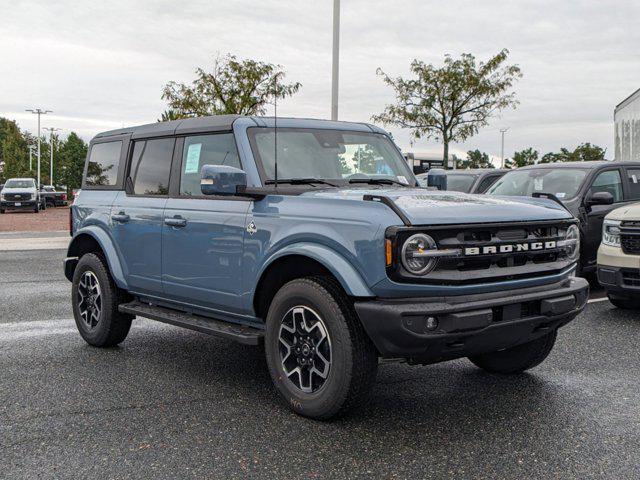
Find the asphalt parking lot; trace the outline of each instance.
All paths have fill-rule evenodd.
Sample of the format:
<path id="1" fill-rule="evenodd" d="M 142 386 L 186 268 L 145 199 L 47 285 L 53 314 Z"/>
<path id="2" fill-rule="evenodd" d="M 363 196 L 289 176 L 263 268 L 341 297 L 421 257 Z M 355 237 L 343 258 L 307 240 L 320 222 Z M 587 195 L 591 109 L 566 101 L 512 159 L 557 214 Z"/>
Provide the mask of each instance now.
<path id="1" fill-rule="evenodd" d="M 102 350 L 88 347 L 76 333 L 69 302 L 70 288 L 60 269 L 65 250 L 13 250 L 0 252 L 0 478 L 472 478 L 476 479 L 565 478 L 601 478 L 634 479 L 640 478 L 640 353 L 640 314 L 616 310 L 607 301 L 591 303 L 579 318 L 560 332 L 558 344 L 546 363 L 525 375 L 505 378 L 486 374 L 462 360 L 428 367 L 413 367 L 401 364 L 382 364 L 370 405 L 353 416 L 326 424 L 299 418 L 283 406 L 272 387 L 261 350 L 148 321 L 137 319 L 127 340 L 119 348 Z"/>

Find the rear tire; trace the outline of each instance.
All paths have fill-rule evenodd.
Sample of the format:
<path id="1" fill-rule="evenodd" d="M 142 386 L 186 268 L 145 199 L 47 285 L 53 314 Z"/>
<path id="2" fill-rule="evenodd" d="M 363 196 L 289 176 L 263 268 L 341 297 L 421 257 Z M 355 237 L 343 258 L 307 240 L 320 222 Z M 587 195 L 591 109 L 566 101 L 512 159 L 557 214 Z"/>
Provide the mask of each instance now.
<path id="1" fill-rule="evenodd" d="M 39 213 L 40 209 L 40 207 L 39 203 L 36 203 L 34 207 L 34 213 Z"/>
<path id="2" fill-rule="evenodd" d="M 277 292 L 270 306 L 266 321 L 265 349 L 267 362 L 272 379 L 281 396 L 294 412 L 306 417 L 323 420 L 342 415 L 362 404 L 366 399 L 375 381 L 378 362 L 377 351 L 364 331 L 350 301 L 340 286 L 334 280 L 324 277 L 307 277 L 290 281 Z"/>
<path id="3" fill-rule="evenodd" d="M 530 342 L 507 349 L 475 356 L 469 358 L 470 361 L 480 368 L 490 373 L 509 374 L 514 374 L 521 373 L 538 365 L 544 361 L 552 350 L 556 340 L 557 334 L 557 330 L 554 331 Z"/>
<path id="4" fill-rule="evenodd" d="M 629 297 L 608 294 L 607 296 L 610 302 L 616 307 L 622 309 L 635 310 L 640 309 L 640 301 Z"/>
<path id="5" fill-rule="evenodd" d="M 128 336 L 133 316 L 119 312 L 118 306 L 126 301 L 126 293 L 116 286 L 110 274 L 105 260 L 101 256 L 91 253 L 81 257 L 75 269 L 72 284 L 72 302 L 75 321 L 80 334 L 88 344 L 98 347 L 112 347 L 122 342 Z"/>

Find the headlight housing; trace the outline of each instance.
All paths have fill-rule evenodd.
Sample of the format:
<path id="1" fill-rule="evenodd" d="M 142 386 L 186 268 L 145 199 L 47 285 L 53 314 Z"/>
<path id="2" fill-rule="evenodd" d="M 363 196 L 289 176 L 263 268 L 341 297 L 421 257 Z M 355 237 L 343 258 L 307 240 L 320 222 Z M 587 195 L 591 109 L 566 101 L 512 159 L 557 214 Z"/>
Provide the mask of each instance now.
<path id="1" fill-rule="evenodd" d="M 567 256 L 570 261 L 577 261 L 580 255 L 580 234 L 579 227 L 574 224 L 568 227 L 565 236 L 565 241 Z"/>
<path id="2" fill-rule="evenodd" d="M 602 244 L 615 247 L 620 247 L 620 226 L 621 222 L 616 220 L 609 220 L 605 219 L 603 223 L 602 240 Z"/>
<path id="3" fill-rule="evenodd" d="M 403 245 L 401 255 L 401 261 L 404 268 L 410 273 L 414 275 L 424 275 L 430 272 L 435 266 L 437 262 L 437 257 L 432 256 L 433 252 L 438 250 L 435 240 L 428 235 L 421 233 L 413 235 L 407 239 Z"/>

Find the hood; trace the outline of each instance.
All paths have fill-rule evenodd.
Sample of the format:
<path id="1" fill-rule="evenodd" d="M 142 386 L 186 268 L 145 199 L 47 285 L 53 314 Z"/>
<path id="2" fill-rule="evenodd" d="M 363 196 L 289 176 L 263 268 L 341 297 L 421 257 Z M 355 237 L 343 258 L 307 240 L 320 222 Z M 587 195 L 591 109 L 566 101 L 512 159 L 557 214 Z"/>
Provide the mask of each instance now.
<path id="1" fill-rule="evenodd" d="M 391 199 L 405 215 L 412 225 L 420 225 L 472 223 L 481 223 L 521 221 L 558 220 L 572 218 L 572 216 L 565 208 L 553 201 L 545 199 L 528 197 L 510 197 L 477 195 L 446 191 L 433 191 L 424 189 L 404 188 L 373 188 L 369 189 L 349 188 L 306 192 L 304 195 L 309 196 L 357 200 L 368 194 L 385 196 Z"/>
<path id="2" fill-rule="evenodd" d="M 640 203 L 636 203 L 634 204 L 628 205 L 616 209 L 607 214 L 605 218 L 612 220 L 619 220 L 640 221 Z"/>

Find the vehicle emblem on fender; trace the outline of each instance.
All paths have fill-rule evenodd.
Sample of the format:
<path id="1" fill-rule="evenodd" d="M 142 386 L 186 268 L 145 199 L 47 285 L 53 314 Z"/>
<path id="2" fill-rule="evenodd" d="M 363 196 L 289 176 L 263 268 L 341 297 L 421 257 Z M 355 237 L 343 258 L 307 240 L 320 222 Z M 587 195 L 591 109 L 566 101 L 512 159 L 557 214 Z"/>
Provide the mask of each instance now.
<path id="1" fill-rule="evenodd" d="M 250 235 L 254 235 L 257 231 L 257 228 L 254 222 L 252 221 L 247 225 L 246 230 Z"/>

